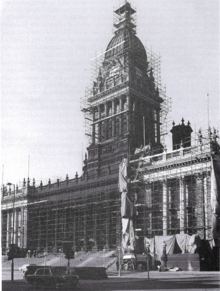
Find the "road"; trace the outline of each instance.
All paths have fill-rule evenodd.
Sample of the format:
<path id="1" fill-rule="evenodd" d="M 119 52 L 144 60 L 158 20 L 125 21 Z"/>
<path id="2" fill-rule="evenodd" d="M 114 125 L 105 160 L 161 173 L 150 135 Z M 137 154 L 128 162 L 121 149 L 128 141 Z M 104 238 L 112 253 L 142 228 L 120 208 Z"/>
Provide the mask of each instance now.
<path id="1" fill-rule="evenodd" d="M 146 290 L 170 290 L 175 291 L 179 290 L 192 291 L 203 290 L 220 291 L 220 273 L 216 272 L 196 272 L 192 273 L 188 272 L 177 272 L 173 273 L 167 272 L 163 273 L 157 272 L 150 272 L 150 280 L 146 279 L 148 274 L 145 272 L 142 273 L 132 273 L 122 274 L 122 277 L 117 277 L 116 274 L 110 274 L 109 279 L 105 280 L 80 280 L 80 283 L 75 290 L 78 291 L 112 291 L 133 290 L 131 291 L 139 290 L 137 291 Z M 8 280 L 3 280 L 2 285 L 2 291 L 18 291 L 35 290 L 33 287 L 28 284 L 23 280 L 16 280 L 12 282 Z M 36 289 L 40 291 L 46 289 L 40 288 Z M 54 290 L 53 288 L 46 290 Z"/>

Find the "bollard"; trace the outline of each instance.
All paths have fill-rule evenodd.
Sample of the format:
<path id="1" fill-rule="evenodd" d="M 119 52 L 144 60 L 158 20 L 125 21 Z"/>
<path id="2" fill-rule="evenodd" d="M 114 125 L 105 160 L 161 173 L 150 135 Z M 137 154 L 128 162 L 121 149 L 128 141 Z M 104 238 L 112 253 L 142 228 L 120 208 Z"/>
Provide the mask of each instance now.
<path id="1" fill-rule="evenodd" d="M 118 271 L 119 271 L 118 275 L 120 278 L 121 274 L 121 262 L 120 258 L 121 260 L 120 255 L 121 248 L 119 247 L 118 246 L 119 256 L 118 255 L 119 263 L 119 267 Z"/>
<path id="2" fill-rule="evenodd" d="M 167 264 L 167 262 L 168 258 L 167 260 L 166 248 L 166 244 L 164 241 L 162 245 L 163 247 L 163 253 L 161 257 L 161 271 L 165 271 Z"/>
<path id="3" fill-rule="evenodd" d="M 149 281 L 149 266 L 150 252 L 150 248 L 149 250 L 150 245 L 148 241 L 146 244 L 146 251 L 147 265 L 148 279 Z"/>

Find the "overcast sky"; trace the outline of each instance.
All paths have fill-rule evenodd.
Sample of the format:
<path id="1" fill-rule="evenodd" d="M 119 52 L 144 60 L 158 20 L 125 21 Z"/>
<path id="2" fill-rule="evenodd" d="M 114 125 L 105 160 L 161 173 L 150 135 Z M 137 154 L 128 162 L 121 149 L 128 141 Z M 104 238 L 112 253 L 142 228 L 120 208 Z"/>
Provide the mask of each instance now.
<path id="1" fill-rule="evenodd" d="M 77 171 L 81 175 L 82 161 L 82 150 L 85 155 L 88 143 L 84 133 L 84 119 L 80 109 L 80 98 L 84 96 L 85 87 L 90 85 L 90 62 L 92 57 L 105 50 L 113 35 L 113 8 L 124 2 L 117 0 L 85 0 L 81 1 L 71 0 L 12 0 L 2 2 L 1 32 L 2 54 L 1 72 L 2 92 L 1 116 L 2 129 L 1 133 L 3 182 L 18 183 L 28 176 L 28 156 L 30 156 L 29 175 L 31 179 L 35 178 L 37 184 L 42 180 L 44 184 L 50 179 L 54 181 L 58 178 L 65 179 L 66 173 L 72 179 Z M 132 0 L 131 4 L 137 8 L 137 35 L 143 44 L 162 56 L 161 69 L 162 83 L 166 85 L 167 93 L 172 99 L 172 106 L 171 119 L 180 124 L 182 117 L 191 123 L 193 130 L 206 129 L 208 124 L 207 112 L 207 93 L 209 93 L 209 111 L 211 126 L 219 127 L 220 122 L 219 101 L 219 0 Z M 170 134 L 166 139 L 169 145 Z"/>

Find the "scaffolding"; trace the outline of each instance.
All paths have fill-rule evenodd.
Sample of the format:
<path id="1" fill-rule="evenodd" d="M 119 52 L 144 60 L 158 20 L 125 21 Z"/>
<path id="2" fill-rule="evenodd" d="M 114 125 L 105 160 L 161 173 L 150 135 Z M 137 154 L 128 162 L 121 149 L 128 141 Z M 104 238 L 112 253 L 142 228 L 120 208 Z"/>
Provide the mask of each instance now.
<path id="1" fill-rule="evenodd" d="M 92 142 L 92 126 L 94 122 L 92 114 L 92 109 L 100 104 L 100 97 L 106 102 L 119 96 L 123 88 L 128 92 L 133 93 L 140 98 L 145 99 L 147 94 L 149 103 L 153 103 L 155 98 L 161 98 L 160 111 L 159 110 L 160 120 L 160 130 L 161 142 L 164 146 L 165 136 L 167 133 L 168 123 L 170 122 L 169 115 L 171 111 L 171 98 L 166 95 L 166 87 L 162 84 L 161 77 L 161 56 L 156 54 L 150 49 L 144 46 L 136 36 L 136 12 L 135 8 L 131 7 L 130 16 L 123 18 L 125 13 L 123 5 L 114 10 L 114 18 L 115 36 L 110 42 L 106 50 L 96 55 L 91 61 L 91 75 L 90 84 L 85 91 L 85 95 L 81 99 L 81 109 L 84 113 L 84 118 L 85 133 L 88 139 L 90 145 Z M 133 36 L 129 35 L 117 35 L 117 29 L 126 21 Z M 147 69 L 140 70 L 140 65 Z M 131 112 L 133 108 L 128 108 Z M 136 66 L 139 62 L 139 68 Z"/>
<path id="2" fill-rule="evenodd" d="M 157 235 L 168 235 L 182 232 L 190 235 L 199 234 L 202 239 L 211 240 L 211 208 L 210 203 L 211 199 L 210 188 L 211 156 L 212 150 L 210 143 L 217 144 L 217 132 L 209 130 L 201 132 L 194 139 L 194 145 L 186 148 L 184 143 L 176 150 L 167 153 L 164 145 L 163 152 L 146 151 L 130 155 L 128 175 L 131 180 L 131 190 L 128 194 L 135 208 L 135 231 L 136 243 L 145 237 L 151 238 Z M 72 240 L 75 250 L 102 250 L 106 248 L 114 251 L 121 242 L 121 198 L 118 189 L 118 164 L 123 154 L 119 147 L 117 154 L 118 161 L 115 157 L 115 153 L 108 152 L 106 160 L 99 161 L 99 156 L 95 152 L 94 163 L 101 162 L 107 169 L 110 158 L 115 166 L 114 170 L 99 176 L 89 176 L 86 169 L 80 178 L 77 173 L 74 179 L 58 180 L 54 183 L 43 184 L 30 186 L 29 181 L 20 204 L 20 198 L 16 195 L 16 208 L 20 207 L 22 203 L 26 205 L 26 233 L 27 247 L 40 250 L 46 249 L 50 251 L 62 248 L 62 242 Z M 133 13 L 131 13 L 132 19 L 130 25 L 134 32 L 133 40 L 126 36 L 122 39 L 113 37 L 111 46 L 91 60 L 91 83 L 81 101 L 81 109 L 84 113 L 86 134 L 89 138 L 89 144 L 92 144 L 92 130 L 98 118 L 98 112 L 93 110 L 102 102 L 106 103 L 122 94 L 128 93 L 141 99 L 153 104 L 156 98 L 160 107 L 160 134 L 163 138 L 167 133 L 168 115 L 171 109 L 171 100 L 166 94 L 166 89 L 162 84 L 160 66 L 161 58 L 142 45 L 135 35 L 136 29 Z M 2 229 L 5 240 L 9 229 L 7 211 L 12 209 L 11 196 L 7 197 L 3 194 L 2 201 L 4 201 L 4 216 Z M 124 108 L 123 114 L 131 115 L 132 108 Z M 120 20 L 120 14 L 116 13 L 115 28 Z M 147 70 L 139 71 L 135 62 Z M 143 243 L 141 248 L 136 247 L 139 254 L 143 250 Z M 105 112 L 100 110 L 101 117 L 105 118 Z M 22 227 L 22 222 L 18 224 L 18 229 Z M 122 62 L 121 55 L 126 56 Z M 136 121 L 131 119 L 131 125 Z M 129 150 L 134 153 L 135 148 Z M 101 82 L 105 78 L 105 83 Z"/>
<path id="3" fill-rule="evenodd" d="M 211 155 L 217 150 L 219 153 L 219 146 L 217 142 L 218 137 L 216 129 L 199 131 L 195 145 L 187 148 L 181 147 L 180 149 L 151 156 L 147 155 L 140 157 L 130 162 L 131 171 L 133 201 L 136 208 L 135 225 L 137 231 L 136 236 L 143 238 L 152 238 L 156 236 L 171 235 L 182 233 L 190 235 L 199 235 L 200 239 L 210 242 L 211 246 L 213 241 L 212 226 L 211 191 Z"/>
<path id="4" fill-rule="evenodd" d="M 91 60 L 91 68 L 92 74 L 91 83 L 92 85 L 86 88 L 85 92 L 85 96 L 81 98 L 81 109 L 84 113 L 84 121 L 85 133 L 88 138 L 89 145 L 91 143 L 92 133 L 92 126 L 93 122 L 92 115 L 92 107 L 99 105 L 99 99 L 100 95 L 106 96 L 112 87 L 105 88 L 100 94 L 95 94 L 93 89 L 94 83 L 97 83 L 97 77 L 99 74 L 99 69 L 101 68 L 104 61 L 105 54 L 107 51 L 103 52 L 103 53 Z M 161 141 L 164 146 L 164 138 L 168 132 L 168 126 L 170 126 L 170 119 L 169 114 L 171 111 L 172 105 L 171 98 L 167 96 L 166 92 L 166 88 L 161 82 L 161 72 L 160 68 L 161 62 L 161 57 L 152 52 L 152 50 L 145 48 L 146 49 L 149 65 L 149 70 L 153 75 L 155 85 L 158 89 L 159 95 L 163 100 L 161 104 L 160 111 L 160 129 Z M 135 72 L 132 67 L 124 67 L 120 68 L 118 72 L 119 74 L 125 71 Z M 135 82 L 130 81 L 131 87 L 136 89 L 141 95 L 142 93 L 140 89 Z M 128 79 L 128 78 L 121 80 L 116 86 L 122 85 L 127 83 Z M 143 81 L 147 83 L 149 80 L 149 72 L 148 74 Z M 112 62 L 116 61 L 118 56 L 116 54 L 111 60 Z M 112 95 L 105 98 L 105 101 L 112 99 Z M 130 50 L 134 52 L 135 48 L 133 45 Z M 104 73 L 109 74 L 111 67 Z M 117 97 L 117 90 L 114 94 L 115 98 Z"/>

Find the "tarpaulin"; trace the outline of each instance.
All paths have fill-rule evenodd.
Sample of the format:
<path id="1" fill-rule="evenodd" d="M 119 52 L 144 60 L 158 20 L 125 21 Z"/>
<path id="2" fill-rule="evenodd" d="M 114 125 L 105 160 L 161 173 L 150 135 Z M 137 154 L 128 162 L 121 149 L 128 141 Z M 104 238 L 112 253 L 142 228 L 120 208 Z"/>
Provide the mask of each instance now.
<path id="1" fill-rule="evenodd" d="M 123 191 L 127 192 L 128 188 L 127 190 L 127 159 L 124 158 L 120 164 L 119 167 L 119 192 L 125 192 Z"/>
<path id="2" fill-rule="evenodd" d="M 122 247 L 123 251 L 127 248 L 129 237 L 129 218 L 122 218 Z"/>
<path id="3" fill-rule="evenodd" d="M 155 242 L 154 238 L 150 238 L 150 239 L 145 237 L 144 239 L 144 243 L 145 249 L 146 251 L 146 243 L 148 242 L 150 246 L 149 245 L 150 254 L 153 258 L 154 256 L 154 250 L 155 252 L 154 245 L 155 244 L 154 240 Z"/>
<path id="4" fill-rule="evenodd" d="M 218 219 L 220 216 L 220 156 L 214 155 L 212 157 L 211 180 L 211 197 L 212 217 L 212 229 L 213 237 L 215 238 L 220 237 L 220 220 Z"/>
<path id="5" fill-rule="evenodd" d="M 128 246 L 132 249 L 134 249 L 135 240 L 134 229 L 133 225 L 133 221 L 134 220 L 130 219 L 129 224 L 129 236 L 130 246 Z"/>
<path id="6" fill-rule="evenodd" d="M 122 243 L 123 253 L 128 247 L 133 250 L 134 250 L 134 241 L 135 243 L 134 232 L 133 223 L 132 219 L 126 218 L 122 218 Z"/>
<path id="7" fill-rule="evenodd" d="M 175 235 L 171 236 L 155 236 L 155 251 L 156 259 L 161 260 L 161 257 L 163 253 L 163 242 L 167 243 L 166 244 L 166 253 L 169 254 L 173 254 L 176 238 L 175 240 Z"/>
<path id="8" fill-rule="evenodd" d="M 195 253 L 196 249 L 196 248 L 201 246 L 201 240 L 198 234 L 193 234 L 195 235 L 189 236 L 188 241 L 186 247 L 186 249 L 188 253 L 193 253 L 191 254 Z"/>
<path id="9" fill-rule="evenodd" d="M 166 244 L 166 253 L 169 254 L 173 254 L 174 252 L 175 244 L 178 244 L 179 248 L 181 249 L 182 253 L 195 253 L 195 250 L 201 245 L 201 241 L 199 235 L 196 234 L 191 236 L 187 234 L 175 234 L 177 235 L 169 236 L 155 236 L 155 238 L 151 238 L 151 239 L 145 237 L 144 239 L 145 249 L 146 247 L 146 243 L 147 241 L 150 245 L 150 253 L 153 258 L 155 256 L 156 261 L 157 260 L 161 260 L 161 258 L 163 251 L 163 242 L 167 243 Z"/>
<path id="10" fill-rule="evenodd" d="M 176 234 L 175 237 L 176 235 L 176 240 L 178 245 L 180 248 L 182 252 L 183 253 L 187 252 L 186 251 L 187 246 L 190 236 L 187 234 Z"/>
<path id="11" fill-rule="evenodd" d="M 127 196 L 127 192 L 122 192 L 121 197 L 121 216 L 124 217 L 133 217 L 133 204 Z"/>
<path id="12" fill-rule="evenodd" d="M 135 155 L 138 154 L 142 152 L 144 153 L 148 153 L 150 149 L 150 145 L 147 145 L 141 148 L 136 148 L 135 150 L 135 154 L 134 152 Z"/>
<path id="13" fill-rule="evenodd" d="M 213 213 L 218 214 L 220 214 L 220 156 L 214 155 L 212 156 L 212 160 L 211 179 L 211 204 Z"/>
<path id="14" fill-rule="evenodd" d="M 177 243 L 180 248 L 183 254 L 184 253 L 190 253 L 194 254 L 197 248 L 201 245 L 201 241 L 199 235 L 197 234 L 195 234 L 191 236 L 187 234 L 177 234 L 175 235 Z"/>

